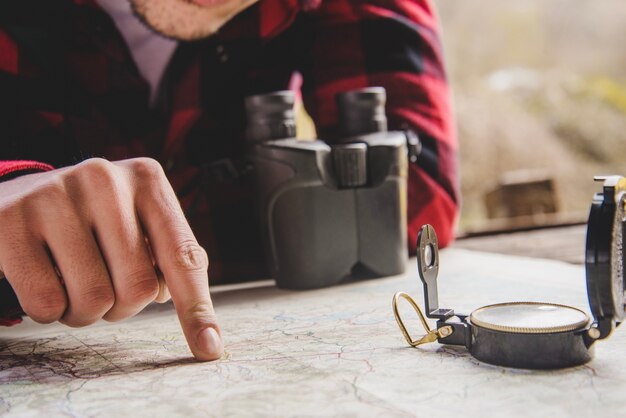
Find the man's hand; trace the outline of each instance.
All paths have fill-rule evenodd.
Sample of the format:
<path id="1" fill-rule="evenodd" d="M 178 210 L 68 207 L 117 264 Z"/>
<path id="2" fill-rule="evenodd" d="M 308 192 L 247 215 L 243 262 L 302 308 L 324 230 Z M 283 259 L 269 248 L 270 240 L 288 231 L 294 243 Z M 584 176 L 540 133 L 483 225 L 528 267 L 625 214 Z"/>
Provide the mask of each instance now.
<path id="1" fill-rule="evenodd" d="M 211 360 L 221 357 L 223 346 L 209 293 L 207 272 L 208 260 L 206 253 L 198 244 L 186 220 L 176 197 L 160 165 L 155 160 L 141 158 L 115 162 L 92 158 L 72 167 L 23 176 L 0 184 L 0 270 L 10 282 L 26 314 L 39 323 L 61 322 L 74 327 L 89 325 L 102 318 L 109 321 L 117 321 L 134 315 L 154 300 L 162 302 L 172 298 L 188 344 L 195 357 L 200 360 Z"/>

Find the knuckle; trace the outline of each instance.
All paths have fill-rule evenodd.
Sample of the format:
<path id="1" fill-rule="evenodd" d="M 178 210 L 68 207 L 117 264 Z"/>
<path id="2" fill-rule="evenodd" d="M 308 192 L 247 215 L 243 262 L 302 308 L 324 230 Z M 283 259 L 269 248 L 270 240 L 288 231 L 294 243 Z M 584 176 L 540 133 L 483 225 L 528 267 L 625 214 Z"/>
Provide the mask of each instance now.
<path id="1" fill-rule="evenodd" d="M 104 188 L 113 189 L 116 183 L 115 178 L 115 168 L 114 164 L 103 158 L 93 158 L 86 160 L 76 166 L 73 173 L 89 185 L 97 184 L 99 189 Z"/>
<path id="2" fill-rule="evenodd" d="M 78 170 L 86 175 L 96 178 L 102 175 L 106 175 L 113 170 L 114 165 L 106 159 L 100 158 L 90 158 L 76 165 L 76 169 Z"/>
<path id="3" fill-rule="evenodd" d="M 109 310 L 115 304 L 115 296 L 112 287 L 107 284 L 101 284 L 89 286 L 83 290 L 79 297 L 80 301 L 79 303 L 83 311 L 91 317 L 93 315 L 99 315 Z"/>
<path id="4" fill-rule="evenodd" d="M 185 308 L 183 314 L 184 322 L 195 328 L 202 328 L 211 323 L 216 323 L 216 316 L 212 304 L 208 301 L 201 301 L 194 303 Z"/>
<path id="5" fill-rule="evenodd" d="M 206 252 L 196 241 L 186 241 L 181 244 L 175 249 L 174 258 L 177 268 L 186 271 L 204 271 L 208 270 L 209 264 L 209 260 Z"/>
<path id="6" fill-rule="evenodd" d="M 63 291 L 59 290 L 49 290 L 47 291 L 39 291 L 34 294 L 29 296 L 27 300 L 24 304 L 24 312 L 36 322 L 45 324 L 54 322 L 60 319 L 63 315 L 67 307 L 67 300 Z"/>
<path id="7" fill-rule="evenodd" d="M 118 295 L 118 298 L 124 301 L 136 302 L 140 302 L 148 300 L 153 301 L 159 293 L 159 285 L 154 270 L 141 270 L 137 272 L 129 275 L 125 278 L 123 294 Z"/>
<path id="8" fill-rule="evenodd" d="M 130 161 L 131 167 L 133 173 L 140 181 L 147 182 L 152 182 L 160 180 L 165 177 L 164 171 L 162 167 L 159 162 L 151 158 L 145 157 L 141 157 L 139 158 L 135 158 Z"/>

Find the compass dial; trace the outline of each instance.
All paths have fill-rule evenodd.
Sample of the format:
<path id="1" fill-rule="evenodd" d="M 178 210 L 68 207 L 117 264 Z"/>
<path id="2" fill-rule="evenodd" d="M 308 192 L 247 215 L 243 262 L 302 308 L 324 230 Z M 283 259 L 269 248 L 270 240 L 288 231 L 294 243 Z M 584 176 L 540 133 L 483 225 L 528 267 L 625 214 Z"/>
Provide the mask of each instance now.
<path id="1" fill-rule="evenodd" d="M 589 316 L 583 311 L 573 307 L 558 304 L 531 302 L 511 302 L 485 306 L 474 311 L 470 316 L 470 322 L 476 326 L 492 330 L 504 332 L 530 334 L 538 334 L 573 331 L 586 328 L 590 321 Z"/>

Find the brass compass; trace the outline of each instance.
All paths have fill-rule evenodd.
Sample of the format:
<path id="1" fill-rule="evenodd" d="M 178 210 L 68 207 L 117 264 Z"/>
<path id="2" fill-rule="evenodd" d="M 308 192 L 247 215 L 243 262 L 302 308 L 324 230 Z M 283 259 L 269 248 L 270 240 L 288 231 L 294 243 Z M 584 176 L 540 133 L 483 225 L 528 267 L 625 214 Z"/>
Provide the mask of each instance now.
<path id="1" fill-rule="evenodd" d="M 511 367 L 534 369 L 563 368 L 587 363 L 593 356 L 593 348 L 596 341 L 608 337 L 626 316 L 624 284 L 624 226 L 626 219 L 626 178 L 617 176 L 595 178 L 603 183 L 603 191 L 594 196 L 587 227 L 586 254 L 586 280 L 588 297 L 593 318 L 576 307 L 551 303 L 529 302 L 524 301 L 494 304 L 478 308 L 469 315 L 460 314 L 451 309 L 439 307 L 437 287 L 437 279 L 439 268 L 439 253 L 437 237 L 432 226 L 426 225 L 421 228 L 417 241 L 417 258 L 418 270 L 424 289 L 426 316 L 437 320 L 436 329 L 430 329 L 424 315 L 416 302 L 405 292 L 397 292 L 393 299 L 393 308 L 396 320 L 407 342 L 413 347 L 436 341 L 442 344 L 459 345 L 465 346 L 474 357 L 487 363 Z M 403 322 L 398 310 L 398 303 L 401 298 L 406 299 L 417 312 L 427 334 L 416 340 L 412 339 Z"/>

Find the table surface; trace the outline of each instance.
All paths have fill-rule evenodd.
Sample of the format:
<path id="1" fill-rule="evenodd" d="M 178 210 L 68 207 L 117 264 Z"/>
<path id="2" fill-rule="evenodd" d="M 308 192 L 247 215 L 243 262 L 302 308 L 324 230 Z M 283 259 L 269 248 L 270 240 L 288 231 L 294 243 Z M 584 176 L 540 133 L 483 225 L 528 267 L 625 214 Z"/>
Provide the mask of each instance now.
<path id="1" fill-rule="evenodd" d="M 454 244 L 455 248 L 461 248 L 487 252 L 560 260 L 575 264 L 584 264 L 586 232 L 586 225 L 576 225 L 570 226 L 538 229 L 534 230 L 490 235 L 460 239 Z"/>
<path id="2" fill-rule="evenodd" d="M 226 343 L 226 357 L 213 363 L 195 363 L 191 357 L 170 304 L 152 306 L 139 316 L 119 324 L 100 323 L 88 328 L 76 329 L 27 323 L 2 332 L 0 343 L 0 413 L 18 416 L 166 416 L 176 414 L 190 416 L 486 416 L 611 416 L 626 415 L 623 398 L 626 392 L 626 333 L 619 329 L 608 339 L 597 343 L 595 359 L 587 365 L 557 371 L 531 371 L 492 366 L 478 362 L 461 347 L 443 346 L 435 343 L 416 349 L 406 345 L 392 315 L 391 300 L 395 291 L 405 290 L 422 303 L 421 285 L 412 259 L 405 275 L 304 292 L 277 290 L 270 281 L 247 288 L 216 288 L 213 297 Z M 583 266 L 557 261 L 453 249 L 442 251 L 439 287 L 441 305 L 465 313 L 489 303 L 520 300 L 541 301 L 570 304 L 588 310 Z M 416 337 L 420 332 L 418 320 L 409 320 L 409 328 Z M 408 318 L 411 314 L 406 304 L 402 310 Z"/>

